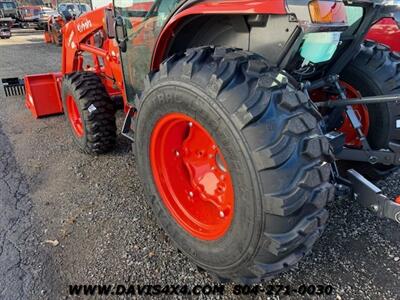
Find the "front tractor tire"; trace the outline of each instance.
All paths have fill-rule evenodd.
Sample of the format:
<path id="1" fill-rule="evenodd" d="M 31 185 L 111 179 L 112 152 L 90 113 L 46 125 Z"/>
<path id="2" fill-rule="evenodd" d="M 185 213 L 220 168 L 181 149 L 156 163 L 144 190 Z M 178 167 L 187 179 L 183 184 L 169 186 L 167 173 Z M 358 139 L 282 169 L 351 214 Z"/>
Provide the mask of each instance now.
<path id="1" fill-rule="evenodd" d="M 210 47 L 188 49 L 185 54 L 172 56 L 160 66 L 159 72 L 150 75 L 138 107 L 135 150 L 137 154 L 138 171 L 143 181 L 149 202 L 163 227 L 180 250 L 188 256 L 200 267 L 207 270 L 221 280 L 230 280 L 246 283 L 257 282 L 264 278 L 269 278 L 295 265 L 308 253 L 325 228 L 328 215 L 325 204 L 334 194 L 334 189 L 330 182 L 330 164 L 326 162 L 330 157 L 329 143 L 322 134 L 318 124 L 318 115 L 308 105 L 307 96 L 287 84 L 281 84 L 275 71 L 270 70 L 260 56 L 242 50 Z"/>
<path id="2" fill-rule="evenodd" d="M 115 144 L 116 138 L 116 129 L 115 110 L 114 105 L 105 88 L 101 80 L 95 73 L 89 72 L 77 72 L 65 76 L 62 85 L 62 96 L 64 112 L 74 140 L 81 150 L 88 154 L 101 154 L 112 150 Z"/>

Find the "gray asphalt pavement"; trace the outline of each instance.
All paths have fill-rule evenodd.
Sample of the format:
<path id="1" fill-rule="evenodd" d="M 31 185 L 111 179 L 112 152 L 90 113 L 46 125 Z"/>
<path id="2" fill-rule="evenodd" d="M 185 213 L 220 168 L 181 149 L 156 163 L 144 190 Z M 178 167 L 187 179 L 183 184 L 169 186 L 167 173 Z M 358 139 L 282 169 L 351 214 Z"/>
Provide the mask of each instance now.
<path id="1" fill-rule="evenodd" d="M 135 167 L 135 160 L 129 143 L 122 136 L 118 137 L 116 149 L 109 154 L 95 157 L 82 154 L 73 143 L 63 116 L 34 119 L 24 105 L 23 97 L 6 97 L 0 90 L 0 299 L 65 299 L 68 295 L 68 284 L 187 284 L 191 286 L 198 284 L 215 284 L 206 272 L 199 272 L 196 267 L 174 248 L 171 242 L 158 225 L 153 214 L 147 205 Z M 400 227 L 391 221 L 378 219 L 347 199 L 330 203 L 328 208 L 331 215 L 327 230 L 310 255 L 294 269 L 265 284 L 282 284 L 296 288 L 301 285 L 319 284 L 332 285 L 335 289 L 330 299 L 400 299 Z M 0 78 L 56 71 L 60 69 L 60 48 L 42 43 L 41 33 L 32 31 L 19 31 L 9 40 L 0 40 Z M 379 184 L 391 197 L 400 194 L 400 174 L 394 174 Z M 233 284 L 228 284 L 226 298 L 232 298 Z M 123 116 L 120 112 L 117 118 L 120 126 Z M 291 298 L 308 299 L 298 295 L 294 294 Z"/>

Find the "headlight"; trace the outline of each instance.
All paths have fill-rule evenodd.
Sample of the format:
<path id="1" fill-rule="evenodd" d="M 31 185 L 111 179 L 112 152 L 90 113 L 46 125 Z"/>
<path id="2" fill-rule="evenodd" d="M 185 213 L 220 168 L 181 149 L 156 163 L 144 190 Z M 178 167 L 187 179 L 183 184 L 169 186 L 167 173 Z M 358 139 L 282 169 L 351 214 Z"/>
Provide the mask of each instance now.
<path id="1" fill-rule="evenodd" d="M 314 0 L 309 3 L 309 7 L 311 19 L 313 23 L 347 23 L 347 19 L 345 6 L 343 2 L 335 1 L 326 1 Z"/>

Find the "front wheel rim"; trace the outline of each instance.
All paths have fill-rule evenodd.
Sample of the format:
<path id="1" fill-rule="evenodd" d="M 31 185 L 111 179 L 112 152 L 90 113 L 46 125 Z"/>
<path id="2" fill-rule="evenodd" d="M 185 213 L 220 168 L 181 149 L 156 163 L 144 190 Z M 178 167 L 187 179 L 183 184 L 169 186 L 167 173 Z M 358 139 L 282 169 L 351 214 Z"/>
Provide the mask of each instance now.
<path id="1" fill-rule="evenodd" d="M 159 120 L 152 132 L 150 144 L 150 154 L 151 166 L 156 186 L 164 204 L 175 221 L 187 232 L 194 237 L 203 240 L 215 240 L 224 236 L 230 227 L 234 212 L 234 196 L 232 180 L 227 164 L 215 140 L 199 122 L 184 114 L 178 113 L 170 113 Z"/>
<path id="2" fill-rule="evenodd" d="M 70 95 L 68 95 L 67 98 L 66 103 L 69 121 L 74 132 L 78 137 L 83 137 L 84 133 L 83 123 L 82 120 L 78 107 L 77 107 L 75 99 Z"/>

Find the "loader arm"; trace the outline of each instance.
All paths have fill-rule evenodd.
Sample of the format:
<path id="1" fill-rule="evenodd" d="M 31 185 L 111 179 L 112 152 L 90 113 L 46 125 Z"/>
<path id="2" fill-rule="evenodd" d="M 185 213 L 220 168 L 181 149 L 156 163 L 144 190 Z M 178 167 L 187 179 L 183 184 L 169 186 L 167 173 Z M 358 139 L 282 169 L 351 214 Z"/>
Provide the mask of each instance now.
<path id="1" fill-rule="evenodd" d="M 62 74 L 64 75 L 79 71 L 89 70 L 94 72 L 101 76 L 104 84 L 108 92 L 111 96 L 120 94 L 123 90 L 123 80 L 120 62 L 118 45 L 114 39 L 108 39 L 105 27 L 106 11 L 112 11 L 112 5 L 108 5 L 89 12 L 73 21 L 67 23 L 62 29 L 63 35 L 62 58 Z M 92 60 L 88 59 L 87 55 L 81 55 L 85 52 L 91 54 Z"/>

